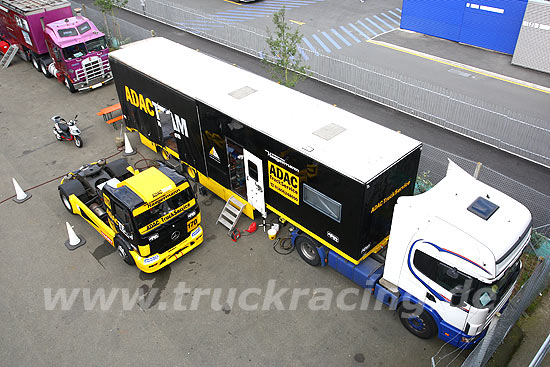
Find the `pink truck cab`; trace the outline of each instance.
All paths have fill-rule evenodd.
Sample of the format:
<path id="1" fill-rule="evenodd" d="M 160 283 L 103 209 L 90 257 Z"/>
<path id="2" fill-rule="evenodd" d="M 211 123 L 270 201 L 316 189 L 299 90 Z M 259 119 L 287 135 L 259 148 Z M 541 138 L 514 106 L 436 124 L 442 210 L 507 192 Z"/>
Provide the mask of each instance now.
<path id="1" fill-rule="evenodd" d="M 21 57 L 32 62 L 35 69 L 43 73 L 45 77 L 50 78 L 54 76 L 72 92 L 95 89 L 113 79 L 108 59 L 108 48 L 105 37 L 90 20 L 80 15 L 79 9 L 75 9 L 76 17 L 72 12 L 70 2 L 66 0 L 0 0 L 0 40 L 16 50 Z"/>
<path id="2" fill-rule="evenodd" d="M 71 92 L 97 88 L 113 79 L 108 60 L 108 48 L 105 35 L 88 19 L 77 14 L 77 16 L 56 21 L 46 25 L 44 32 L 46 44 L 50 55 L 48 67 L 48 72 L 64 83 Z"/>

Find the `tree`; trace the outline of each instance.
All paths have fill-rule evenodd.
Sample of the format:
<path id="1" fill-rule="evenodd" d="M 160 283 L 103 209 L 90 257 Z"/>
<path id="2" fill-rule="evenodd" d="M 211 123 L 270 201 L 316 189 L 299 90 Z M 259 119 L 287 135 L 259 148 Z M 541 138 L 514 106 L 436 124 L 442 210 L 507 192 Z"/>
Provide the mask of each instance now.
<path id="1" fill-rule="evenodd" d="M 272 33 L 268 27 L 267 32 L 267 36 L 266 43 L 268 43 L 270 55 L 264 60 L 269 66 L 273 79 L 283 85 L 289 87 L 293 87 L 302 79 L 306 78 L 309 67 L 302 65 L 302 56 L 298 51 L 298 47 L 303 37 L 297 28 L 294 32 L 286 21 L 286 13 L 284 5 L 280 10 L 273 15 L 273 22 L 275 26 L 275 34 Z"/>
<path id="2" fill-rule="evenodd" d="M 108 38 L 111 38 L 111 43 L 113 43 L 112 38 L 118 39 L 113 46 L 118 47 L 118 44 L 122 41 L 122 37 L 119 25 L 115 16 L 115 9 L 124 7 L 128 2 L 128 0 L 94 0 L 93 3 L 96 6 L 100 8 L 103 14 Z M 113 24 L 115 29 L 113 31 L 114 35 L 111 35 L 108 24 L 106 14 L 110 13 L 113 19 Z"/>

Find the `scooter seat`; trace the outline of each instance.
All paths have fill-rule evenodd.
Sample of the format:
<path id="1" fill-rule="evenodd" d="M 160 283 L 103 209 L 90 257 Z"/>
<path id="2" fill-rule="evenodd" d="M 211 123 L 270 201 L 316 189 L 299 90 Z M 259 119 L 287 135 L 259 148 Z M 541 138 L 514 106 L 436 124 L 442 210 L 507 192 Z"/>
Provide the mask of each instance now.
<path id="1" fill-rule="evenodd" d="M 60 129 L 64 132 L 68 132 L 69 130 L 69 128 L 66 124 L 60 123 L 58 125 Z"/>

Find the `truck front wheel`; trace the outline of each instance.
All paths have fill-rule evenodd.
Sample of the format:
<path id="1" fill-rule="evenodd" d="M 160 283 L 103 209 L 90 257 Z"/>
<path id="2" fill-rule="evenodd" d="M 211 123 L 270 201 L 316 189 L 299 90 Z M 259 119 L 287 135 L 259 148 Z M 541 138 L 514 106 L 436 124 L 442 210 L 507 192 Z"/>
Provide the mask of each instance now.
<path id="1" fill-rule="evenodd" d="M 310 265 L 315 266 L 319 266 L 321 262 L 321 258 L 318 251 L 314 241 L 307 237 L 301 235 L 296 238 L 295 242 L 295 246 L 298 253 L 303 260 Z"/>
<path id="2" fill-rule="evenodd" d="M 68 88 L 71 93 L 75 93 L 76 91 L 76 90 L 73 84 L 66 75 L 64 83 L 67 88 Z"/>
<path id="3" fill-rule="evenodd" d="M 121 240 L 119 239 L 115 239 L 115 244 L 119 255 L 125 263 L 132 266 L 135 264 L 134 260 L 129 251 L 130 251 L 128 246 Z"/>
<path id="4" fill-rule="evenodd" d="M 416 336 L 423 339 L 429 339 L 435 336 L 437 332 L 437 327 L 433 319 L 427 311 L 417 309 L 413 306 L 406 306 L 401 304 L 397 310 L 402 324 L 407 330 Z"/>

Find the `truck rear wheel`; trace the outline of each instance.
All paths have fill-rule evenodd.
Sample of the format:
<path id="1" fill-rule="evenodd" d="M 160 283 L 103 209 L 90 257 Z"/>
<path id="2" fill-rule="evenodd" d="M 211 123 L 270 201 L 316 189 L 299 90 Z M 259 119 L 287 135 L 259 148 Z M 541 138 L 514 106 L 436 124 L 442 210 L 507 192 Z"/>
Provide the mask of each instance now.
<path id="1" fill-rule="evenodd" d="M 402 324 L 407 330 L 416 336 L 423 339 L 429 339 L 435 336 L 437 332 L 437 327 L 433 319 L 427 311 L 423 310 L 418 310 L 413 307 L 408 307 L 402 304 L 401 304 L 397 310 Z"/>
<path id="2" fill-rule="evenodd" d="M 64 207 L 71 213 L 74 214 L 72 205 L 70 202 L 69 198 L 72 194 L 76 195 L 79 199 L 85 203 L 88 199 L 88 196 L 84 187 L 78 180 L 72 179 L 74 180 L 68 180 L 58 187 L 60 198 Z"/>
<path id="3" fill-rule="evenodd" d="M 321 262 L 321 258 L 318 251 L 314 241 L 309 238 L 301 235 L 296 238 L 295 242 L 295 246 L 296 250 L 300 256 L 304 261 L 310 265 L 315 266 L 319 266 Z"/>
<path id="4" fill-rule="evenodd" d="M 39 72 L 41 72 L 40 67 L 40 60 L 35 56 L 31 54 L 31 62 L 34 68 Z"/>
<path id="5" fill-rule="evenodd" d="M 52 75 L 48 70 L 48 66 L 44 61 L 40 61 L 40 69 L 43 74 L 46 78 L 51 78 L 52 76 Z"/>

